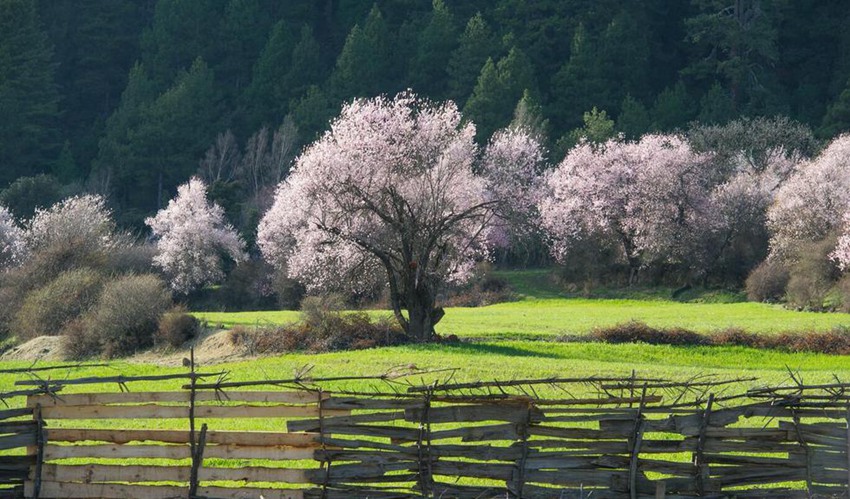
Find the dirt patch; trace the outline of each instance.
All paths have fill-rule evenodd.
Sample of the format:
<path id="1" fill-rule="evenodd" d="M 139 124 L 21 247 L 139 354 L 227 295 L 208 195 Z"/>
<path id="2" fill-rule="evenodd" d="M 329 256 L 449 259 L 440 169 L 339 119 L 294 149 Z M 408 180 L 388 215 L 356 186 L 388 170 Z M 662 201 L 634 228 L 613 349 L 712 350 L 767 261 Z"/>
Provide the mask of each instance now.
<path id="1" fill-rule="evenodd" d="M 62 337 L 58 336 L 39 336 L 19 345 L 11 348 L 0 355 L 0 361 L 9 361 L 13 360 L 30 361 L 60 361 L 64 359 L 64 353 Z"/>
<path id="2" fill-rule="evenodd" d="M 207 365 L 240 360 L 250 356 L 244 349 L 231 343 L 229 330 L 215 330 L 201 333 L 198 337 L 188 342 L 178 349 L 153 349 L 135 355 L 125 360 L 130 362 L 151 363 L 166 366 L 179 366 L 183 364 L 183 360 L 190 356 L 190 348 L 194 347 L 196 364 Z"/>
<path id="3" fill-rule="evenodd" d="M 233 344 L 229 336 L 229 331 L 222 330 L 201 333 L 203 334 L 177 349 L 152 349 L 135 355 L 124 360 L 131 362 L 146 363 L 167 366 L 179 366 L 183 364 L 183 359 L 189 357 L 190 348 L 195 347 L 195 358 L 197 363 L 206 365 L 239 360 L 248 357 L 246 351 L 240 347 Z M 61 336 L 41 336 L 9 349 L 0 356 L 0 361 L 61 361 L 65 359 Z"/>

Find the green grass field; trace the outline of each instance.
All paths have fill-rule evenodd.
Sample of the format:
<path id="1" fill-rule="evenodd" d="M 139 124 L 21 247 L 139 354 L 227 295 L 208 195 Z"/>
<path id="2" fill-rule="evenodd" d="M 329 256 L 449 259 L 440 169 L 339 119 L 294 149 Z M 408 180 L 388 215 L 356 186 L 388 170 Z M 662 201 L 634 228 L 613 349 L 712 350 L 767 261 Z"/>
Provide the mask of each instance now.
<path id="1" fill-rule="evenodd" d="M 704 333 L 731 327 L 739 327 L 751 332 L 772 333 L 787 331 L 823 331 L 839 326 L 850 326 L 850 314 L 803 312 L 787 310 L 778 305 L 746 302 L 728 302 L 741 298 L 734 294 L 726 292 L 704 293 L 688 296 L 689 301 L 673 301 L 670 290 L 662 289 L 609 292 L 599 292 L 607 298 L 583 298 L 560 294 L 547 278 L 545 271 L 499 272 L 520 295 L 520 300 L 475 308 L 447 308 L 445 318 L 436 326 L 440 334 L 455 334 L 462 338 L 491 341 L 504 340 L 544 339 L 563 334 L 576 335 L 585 334 L 596 326 L 609 326 L 633 320 L 643 321 L 654 327 L 681 327 Z M 295 311 L 228 312 L 204 312 L 195 314 L 210 324 L 228 327 L 235 325 L 271 325 L 297 321 L 300 315 Z M 388 311 L 370 311 L 374 316 L 389 315 Z"/>

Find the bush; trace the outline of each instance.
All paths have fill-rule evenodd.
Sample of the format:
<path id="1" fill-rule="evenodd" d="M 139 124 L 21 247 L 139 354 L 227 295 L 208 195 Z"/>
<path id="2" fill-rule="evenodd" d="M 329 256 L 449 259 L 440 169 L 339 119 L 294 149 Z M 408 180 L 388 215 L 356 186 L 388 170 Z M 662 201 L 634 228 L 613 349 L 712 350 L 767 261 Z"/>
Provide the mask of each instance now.
<path id="1" fill-rule="evenodd" d="M 274 274 L 274 269 L 268 264 L 260 260 L 249 260 L 239 264 L 229 273 L 220 288 L 218 295 L 218 309 L 237 310 L 261 310 L 274 308 L 276 302 L 271 278 Z"/>
<path id="2" fill-rule="evenodd" d="M 830 259 L 829 255 L 836 246 L 836 239 L 831 236 L 821 241 L 801 245 L 797 255 L 797 260 L 790 268 L 790 278 L 786 290 L 786 297 L 789 305 L 801 309 L 822 310 L 826 308 L 826 298 L 837 279 L 839 273 L 835 263 Z"/>
<path id="3" fill-rule="evenodd" d="M 63 349 L 67 358 L 71 360 L 82 360 L 97 355 L 101 350 L 101 342 L 96 332 L 87 325 L 87 321 L 81 318 L 71 322 L 63 329 Z"/>
<path id="4" fill-rule="evenodd" d="M 776 302 L 781 301 L 784 296 L 790 278 L 790 274 L 788 268 L 780 262 L 773 260 L 766 260 L 760 264 L 750 273 L 745 282 L 747 296 L 750 301 L 767 302 Z"/>
<path id="5" fill-rule="evenodd" d="M 185 306 L 178 306 L 173 308 L 163 315 L 160 320 L 157 331 L 154 337 L 154 344 L 162 346 L 179 347 L 189 340 L 195 337 L 199 334 L 201 328 L 199 320 L 193 316 L 187 313 Z"/>
<path id="6" fill-rule="evenodd" d="M 282 353 L 297 351 L 320 352 L 369 348 L 404 344 L 410 342 L 409 338 L 394 321 L 387 319 L 372 321 L 367 314 L 358 312 L 342 314 L 332 312 L 321 318 L 312 317 L 310 322 L 305 322 L 278 327 L 264 328 L 256 328 L 234 327 L 230 333 L 230 342 L 245 349 L 250 355 L 259 354 Z"/>
<path id="7" fill-rule="evenodd" d="M 106 284 L 97 303 L 85 317 L 84 324 L 91 334 L 97 336 L 99 348 L 88 355 L 100 354 L 107 358 L 129 355 L 140 349 L 151 346 L 161 317 L 172 304 L 170 293 L 162 280 L 150 274 L 124 276 Z"/>
<path id="8" fill-rule="evenodd" d="M 680 328 L 662 329 L 653 328 L 640 321 L 629 321 L 629 322 L 609 327 L 595 328 L 591 331 L 590 336 L 593 340 L 609 343 L 632 343 L 639 342 L 657 345 L 699 345 L 708 344 L 707 338 L 692 331 Z"/>
<path id="9" fill-rule="evenodd" d="M 91 269 L 75 269 L 63 273 L 45 286 L 27 294 L 15 317 L 14 329 L 19 339 L 26 340 L 43 335 L 59 335 L 67 324 L 76 319 L 94 304 L 103 285 L 103 277 L 97 272 Z"/>

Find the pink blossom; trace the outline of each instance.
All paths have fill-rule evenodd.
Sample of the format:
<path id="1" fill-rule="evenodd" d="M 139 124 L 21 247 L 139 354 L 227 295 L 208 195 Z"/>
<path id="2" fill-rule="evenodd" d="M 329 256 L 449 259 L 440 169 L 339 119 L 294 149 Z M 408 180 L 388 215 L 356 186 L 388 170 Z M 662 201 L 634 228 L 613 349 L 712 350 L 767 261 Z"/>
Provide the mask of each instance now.
<path id="1" fill-rule="evenodd" d="M 221 253 L 224 253 L 237 262 L 245 260 L 244 243 L 239 237 L 233 227 L 225 222 L 223 209 L 215 203 L 210 203 L 206 197 L 206 186 L 203 181 L 195 177 L 179 187 L 177 196 L 169 202 L 168 206 L 144 221 L 152 228 L 153 235 L 157 238 L 157 254 L 154 258 L 154 264 L 162 269 L 169 278 L 171 286 L 176 292 L 187 293 L 204 285 L 213 283 L 223 278 Z"/>

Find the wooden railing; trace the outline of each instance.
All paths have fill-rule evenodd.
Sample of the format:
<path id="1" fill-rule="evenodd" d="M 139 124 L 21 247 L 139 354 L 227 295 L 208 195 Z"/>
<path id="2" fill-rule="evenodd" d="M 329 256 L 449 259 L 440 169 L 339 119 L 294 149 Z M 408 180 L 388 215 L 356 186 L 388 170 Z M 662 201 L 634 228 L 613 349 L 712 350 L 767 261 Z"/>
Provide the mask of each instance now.
<path id="1" fill-rule="evenodd" d="M 62 393 L 63 386 L 31 381 L 25 408 L 6 410 L 0 417 L 18 418 L 1 423 L 0 449 L 26 448 L 25 454 L 0 458 L 0 481 L 15 488 L 6 491 L 8 497 L 45 498 L 391 498 L 414 497 L 459 498 L 773 498 L 846 497 L 850 488 L 850 385 L 839 383 L 811 386 L 799 384 L 714 396 L 724 383 L 623 379 L 532 380 L 482 383 L 410 385 L 403 391 L 356 393 L 324 390 L 319 382 L 300 379 L 236 383 L 200 383 L 201 374 L 192 374 L 183 391 Z"/>

